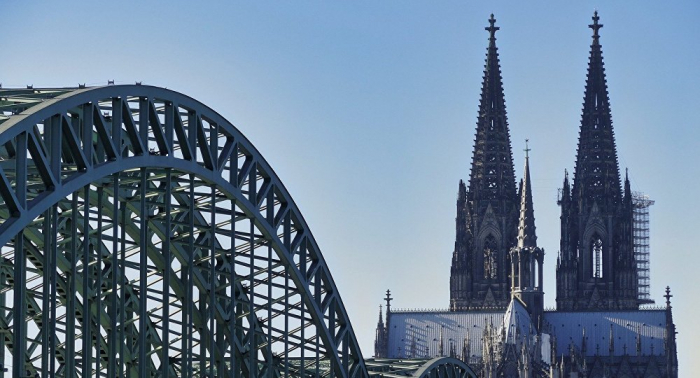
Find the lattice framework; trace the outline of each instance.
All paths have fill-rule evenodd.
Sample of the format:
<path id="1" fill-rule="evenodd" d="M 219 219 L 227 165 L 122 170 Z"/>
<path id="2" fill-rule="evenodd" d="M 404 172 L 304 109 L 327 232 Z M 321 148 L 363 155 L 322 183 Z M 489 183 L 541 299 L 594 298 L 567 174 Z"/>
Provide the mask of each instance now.
<path id="1" fill-rule="evenodd" d="M 263 157 L 237 129 L 217 113 L 187 96 L 157 87 L 130 85 L 89 88 L 34 89 L 0 89 L 0 332 L 0 362 L 12 376 L 140 376 L 367 376 L 360 350 L 342 302 L 322 254 L 295 203 Z"/>

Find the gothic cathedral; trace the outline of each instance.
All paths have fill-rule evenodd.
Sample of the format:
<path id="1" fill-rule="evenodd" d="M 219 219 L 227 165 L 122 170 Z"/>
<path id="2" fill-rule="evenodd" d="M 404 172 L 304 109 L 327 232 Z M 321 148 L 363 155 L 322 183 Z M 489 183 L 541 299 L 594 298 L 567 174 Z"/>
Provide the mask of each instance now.
<path id="1" fill-rule="evenodd" d="M 544 311 L 543 274 L 544 251 L 537 243 L 528 150 L 526 146 L 523 177 L 517 186 L 513 160 L 496 37 L 496 21 L 492 14 L 487 28 L 489 38 L 468 187 L 462 180 L 458 186 L 455 247 L 452 256 L 449 311 L 408 311 L 391 309 L 389 291 L 384 319 L 381 309 L 376 333 L 375 354 L 376 358 L 429 358 L 447 356 L 462 359 L 484 378 L 507 377 L 537 378 L 604 377 L 674 378 L 678 376 L 675 326 L 673 322 L 670 289 L 666 289 L 665 307 L 639 307 L 652 302 L 640 295 L 638 263 L 634 248 L 633 219 L 635 201 L 626 172 L 622 181 L 617 155 L 600 36 L 601 25 L 597 11 L 589 28 L 593 30 L 575 167 L 571 181 L 566 171 L 558 202 L 561 208 L 561 238 L 556 267 L 556 310 Z"/>

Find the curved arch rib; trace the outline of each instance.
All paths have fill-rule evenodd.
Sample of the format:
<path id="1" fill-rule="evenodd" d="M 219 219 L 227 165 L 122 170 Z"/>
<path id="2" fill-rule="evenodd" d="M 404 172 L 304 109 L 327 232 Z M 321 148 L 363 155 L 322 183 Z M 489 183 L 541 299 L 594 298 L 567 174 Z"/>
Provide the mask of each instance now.
<path id="1" fill-rule="evenodd" d="M 0 340 L 0 359 L 3 363 L 5 346 L 13 355 L 13 376 L 33 372 L 65 374 L 76 370 L 83 376 L 119 373 L 142 376 L 154 374 L 185 376 L 243 371 L 246 376 L 295 375 L 302 371 L 342 377 L 366 376 L 366 370 L 350 322 L 325 261 L 299 210 L 274 172 L 250 142 L 219 114 L 187 96 L 160 88 L 139 85 L 102 87 L 49 92 L 41 101 L 27 102 L 19 114 L 0 117 L 0 206 L 0 242 L 7 272 L 13 278 L 0 282 L 0 306 L 10 295 L 14 305 L 0 312 L 0 326 L 12 334 L 12 341 Z"/>

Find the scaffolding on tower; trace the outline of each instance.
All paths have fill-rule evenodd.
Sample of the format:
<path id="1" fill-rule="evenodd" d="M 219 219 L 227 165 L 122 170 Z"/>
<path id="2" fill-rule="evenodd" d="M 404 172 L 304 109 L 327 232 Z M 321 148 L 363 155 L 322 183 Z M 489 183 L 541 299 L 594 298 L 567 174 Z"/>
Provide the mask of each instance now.
<path id="1" fill-rule="evenodd" d="M 649 207 L 655 203 L 649 196 L 641 192 L 633 192 L 632 198 L 633 204 L 633 233 L 634 253 L 637 265 L 638 281 L 638 298 L 642 304 L 653 304 L 654 302 L 650 296 L 650 246 Z"/>

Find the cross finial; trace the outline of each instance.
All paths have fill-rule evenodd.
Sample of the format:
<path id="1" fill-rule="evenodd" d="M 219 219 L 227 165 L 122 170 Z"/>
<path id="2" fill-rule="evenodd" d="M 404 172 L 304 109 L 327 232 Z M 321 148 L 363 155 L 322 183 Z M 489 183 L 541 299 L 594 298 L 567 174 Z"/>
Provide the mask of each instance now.
<path id="1" fill-rule="evenodd" d="M 526 160 L 529 156 L 527 155 L 529 155 L 529 151 L 531 151 L 531 148 L 530 150 L 528 146 L 529 140 L 530 139 L 525 139 L 526 148 L 524 149 L 525 153 Z"/>
<path id="2" fill-rule="evenodd" d="M 387 290 L 386 293 L 386 299 L 385 297 L 386 303 L 387 311 L 389 311 L 391 306 L 390 303 L 393 299 L 390 294 L 390 290 Z"/>
<path id="3" fill-rule="evenodd" d="M 671 304 L 670 299 L 674 296 L 670 294 L 670 288 L 668 285 L 666 288 L 666 295 L 663 296 L 666 298 L 666 302 L 667 308 L 671 308 Z"/>
<path id="4" fill-rule="evenodd" d="M 493 14 L 492 15 L 491 13 L 489 21 L 490 25 L 484 29 L 490 32 L 490 39 L 495 39 L 495 32 L 500 29 L 499 27 L 495 26 L 496 19 L 495 19 Z"/>
<path id="5" fill-rule="evenodd" d="M 599 36 L 599 29 L 603 27 L 603 26 L 604 25 L 599 23 L 600 16 L 599 18 L 597 10 L 594 11 L 594 15 L 592 18 L 594 23 L 588 26 L 592 29 L 593 29 L 594 33 L 593 37 L 597 40 Z"/>

